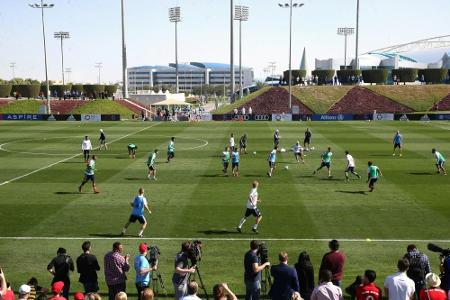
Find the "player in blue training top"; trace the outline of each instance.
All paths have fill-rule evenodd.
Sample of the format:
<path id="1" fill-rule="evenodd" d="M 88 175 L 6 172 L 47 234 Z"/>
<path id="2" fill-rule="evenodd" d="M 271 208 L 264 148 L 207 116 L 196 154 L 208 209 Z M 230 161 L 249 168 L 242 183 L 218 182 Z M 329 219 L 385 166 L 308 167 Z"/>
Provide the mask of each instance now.
<path id="1" fill-rule="evenodd" d="M 240 156 L 239 151 L 237 147 L 235 147 L 232 151 L 231 157 L 232 163 L 232 173 L 234 177 L 238 177 L 239 175 L 239 170 Z"/>
<path id="2" fill-rule="evenodd" d="M 143 233 L 147 225 L 147 223 L 146 219 L 144 215 L 145 211 L 145 208 L 151 215 L 151 212 L 148 207 L 147 200 L 144 196 L 144 190 L 141 186 L 141 188 L 139 188 L 139 195 L 137 195 L 131 203 L 132 211 L 128 221 L 124 226 L 121 233 L 122 236 L 125 235 L 127 229 L 130 224 L 136 222 L 137 220 L 141 224 L 141 228 L 138 234 L 138 237 L 143 237 Z"/>
<path id="3" fill-rule="evenodd" d="M 272 177 L 273 172 L 276 166 L 277 151 L 278 147 L 276 146 L 274 146 L 274 148 L 269 154 L 268 158 L 269 168 L 269 172 L 266 174 L 270 177 Z"/>
<path id="4" fill-rule="evenodd" d="M 403 137 L 400 133 L 400 131 L 397 131 L 393 139 L 393 143 L 394 147 L 393 152 L 393 156 L 397 155 L 396 154 L 396 149 L 398 148 L 399 155 L 401 158 L 402 154 L 402 150 L 403 142 L 402 144 Z"/>

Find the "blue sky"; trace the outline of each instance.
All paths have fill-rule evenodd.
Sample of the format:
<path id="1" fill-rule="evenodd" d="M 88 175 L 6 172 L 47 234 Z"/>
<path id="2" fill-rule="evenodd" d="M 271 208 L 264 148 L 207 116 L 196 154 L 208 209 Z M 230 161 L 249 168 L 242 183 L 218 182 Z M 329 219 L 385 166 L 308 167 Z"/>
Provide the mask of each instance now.
<path id="1" fill-rule="evenodd" d="M 197 61 L 229 63 L 229 0 L 126 0 L 126 35 L 128 55 L 128 66 L 166 64 L 174 60 L 173 25 L 167 20 L 169 7 L 181 4 L 183 22 L 179 26 L 179 62 Z M 72 69 L 71 82 L 96 82 L 98 73 L 94 67 L 97 62 L 103 62 L 102 81 L 115 82 L 121 79 L 121 43 L 120 0 L 52 0 L 56 7 L 46 10 L 47 43 L 50 79 L 61 80 L 59 42 L 53 38 L 54 31 L 69 31 L 72 39 L 65 41 L 65 66 Z M 360 52 L 428 37 L 449 34 L 450 0 L 361 0 Z M 307 48 L 308 65 L 310 69 L 314 67 L 314 58 L 343 57 L 344 39 L 336 34 L 337 27 L 355 26 L 356 0 L 301 0 L 306 6 L 294 10 L 293 35 L 293 66 L 298 67 L 303 47 Z M 39 10 L 30 8 L 28 4 L 39 0 L 0 0 L 0 78 L 11 79 L 10 62 L 16 62 L 16 77 L 44 78 L 42 36 Z M 272 61 L 277 62 L 277 72 L 286 69 L 288 64 L 288 9 L 278 8 L 278 0 L 235 0 L 235 4 L 250 6 L 250 20 L 243 24 L 244 47 L 243 56 L 244 65 L 254 68 L 256 77 L 262 77 L 263 69 Z M 354 36 L 349 39 L 349 57 L 354 55 Z M 236 22 L 236 42 L 235 61 L 238 61 L 237 26 Z"/>

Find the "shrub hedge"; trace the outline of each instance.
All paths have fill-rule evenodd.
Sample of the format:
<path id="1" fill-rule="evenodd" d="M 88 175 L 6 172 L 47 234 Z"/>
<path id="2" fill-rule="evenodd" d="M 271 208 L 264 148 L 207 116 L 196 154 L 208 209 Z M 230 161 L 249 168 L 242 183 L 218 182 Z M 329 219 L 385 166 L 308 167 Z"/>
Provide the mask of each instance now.
<path id="1" fill-rule="evenodd" d="M 83 89 L 85 96 L 92 98 L 93 96 L 98 97 L 99 94 L 104 92 L 105 91 L 105 87 L 104 85 L 94 84 L 85 84 L 87 85 L 83 85 Z"/>
<path id="2" fill-rule="evenodd" d="M 353 84 L 357 82 L 358 81 L 358 77 L 361 76 L 361 70 L 345 69 L 347 70 L 338 70 L 337 72 L 337 76 L 341 84 Z M 353 81 L 352 79 L 353 77 Z"/>
<path id="3" fill-rule="evenodd" d="M 427 83 L 442 83 L 445 79 L 447 75 L 448 71 L 447 69 L 422 69 L 418 71 L 419 77 L 420 78 L 424 77 L 424 81 Z"/>
<path id="4" fill-rule="evenodd" d="M 0 84 L 0 97 L 5 97 L 5 98 L 10 96 L 12 91 L 12 85 L 10 84 Z"/>
<path id="5" fill-rule="evenodd" d="M 116 85 L 105 85 L 104 90 L 104 91 L 106 95 L 106 97 L 112 97 L 115 92 L 116 94 L 116 92 L 118 88 L 118 86 Z"/>
<path id="6" fill-rule="evenodd" d="M 32 98 L 36 98 L 38 97 L 40 93 L 41 87 L 39 84 L 19 84 L 17 85 L 13 85 L 12 89 L 14 93 L 15 92 L 19 93 L 20 97 L 24 97 L 29 99 Z"/>
<path id="7" fill-rule="evenodd" d="M 333 69 L 329 70 L 316 70 L 312 71 L 312 76 L 317 76 L 318 78 L 318 83 L 319 85 L 326 84 L 332 81 L 335 74 L 335 70 L 331 70 Z"/>
<path id="8" fill-rule="evenodd" d="M 301 81 L 306 75 L 306 70 L 302 70 L 298 69 L 296 70 L 292 70 L 292 80 L 293 84 L 299 84 Z M 289 79 L 289 70 L 287 70 L 283 72 L 284 81 L 288 83 Z"/>
<path id="9" fill-rule="evenodd" d="M 55 92 L 57 93 L 58 97 L 63 97 L 63 92 L 67 91 L 71 91 L 72 87 L 72 84 L 68 84 L 64 85 L 51 85 L 50 88 L 51 93 L 53 96 Z"/>
<path id="10" fill-rule="evenodd" d="M 392 70 L 392 77 L 393 79 L 395 75 L 396 76 L 398 81 L 401 82 L 405 83 L 408 82 L 415 82 L 417 79 L 418 73 L 418 69 L 412 68 L 406 68 L 402 69 L 396 69 Z"/>
<path id="11" fill-rule="evenodd" d="M 362 74 L 364 81 L 364 82 L 372 84 L 374 83 L 377 84 L 383 84 L 387 81 L 388 75 L 388 70 L 386 69 L 374 69 L 370 70 L 364 70 L 363 69 Z"/>

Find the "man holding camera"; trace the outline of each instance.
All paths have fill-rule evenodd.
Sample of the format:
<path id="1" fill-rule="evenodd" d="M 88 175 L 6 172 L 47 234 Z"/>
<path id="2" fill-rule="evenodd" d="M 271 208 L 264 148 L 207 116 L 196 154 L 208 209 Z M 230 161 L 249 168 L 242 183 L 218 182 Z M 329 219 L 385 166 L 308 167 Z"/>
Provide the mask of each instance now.
<path id="1" fill-rule="evenodd" d="M 54 277 L 52 281 L 52 284 L 56 282 L 62 281 L 64 283 L 63 292 L 63 297 L 67 299 L 69 294 L 70 286 L 70 279 L 69 277 L 70 271 L 74 271 L 74 265 L 73 261 L 71 257 L 66 254 L 66 249 L 62 248 L 58 248 L 57 252 L 57 256 L 48 264 L 47 268 L 48 272 L 52 274 Z"/>
<path id="2" fill-rule="evenodd" d="M 244 278 L 246 290 L 245 300 L 259 300 L 261 287 L 261 273 L 265 268 L 270 266 L 270 262 L 266 262 L 261 265 L 260 260 L 257 253 L 259 248 L 260 243 L 256 240 L 252 240 L 250 244 L 250 250 L 245 254 L 244 261 L 244 267 L 245 271 L 244 274 Z"/>
<path id="3" fill-rule="evenodd" d="M 126 292 L 126 274 L 129 270 L 129 254 L 122 256 L 123 249 L 123 245 L 119 242 L 113 243 L 113 247 L 112 251 L 107 253 L 104 257 L 104 269 L 105 279 L 108 289 L 109 300 L 114 300 L 116 295 L 120 292 Z"/>
<path id="4" fill-rule="evenodd" d="M 179 300 L 187 295 L 187 287 L 189 279 L 189 274 L 195 273 L 196 269 L 196 266 L 189 267 L 188 261 L 189 255 L 188 255 L 191 246 L 190 242 L 183 242 L 181 246 L 181 252 L 178 253 L 175 258 L 175 270 L 172 278 L 172 282 L 174 286 L 174 295 L 175 300 Z"/>
<path id="5" fill-rule="evenodd" d="M 148 250 L 148 246 L 146 243 L 140 243 L 139 248 L 140 255 L 136 256 L 134 262 L 134 266 L 136 273 L 136 287 L 138 296 L 138 300 L 141 300 L 142 296 L 142 291 L 147 288 L 148 288 L 151 280 L 151 273 L 152 269 L 150 266 L 149 262 L 146 257 Z"/>

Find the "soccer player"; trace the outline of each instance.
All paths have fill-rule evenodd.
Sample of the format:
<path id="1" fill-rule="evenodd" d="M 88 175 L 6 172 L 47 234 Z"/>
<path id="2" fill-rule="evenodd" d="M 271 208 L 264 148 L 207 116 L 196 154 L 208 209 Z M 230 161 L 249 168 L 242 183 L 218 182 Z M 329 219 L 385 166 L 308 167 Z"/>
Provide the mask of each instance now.
<path id="1" fill-rule="evenodd" d="M 246 207 L 246 211 L 244 217 L 240 220 L 239 224 L 236 229 L 238 232 L 242 232 L 242 227 L 246 220 L 250 215 L 252 215 L 256 217 L 256 221 L 252 228 L 252 232 L 258 233 L 257 228 L 262 219 L 262 215 L 258 208 L 257 207 L 258 202 L 262 202 L 261 201 L 258 197 L 258 192 L 257 190 L 259 185 L 258 181 L 254 181 L 252 184 L 252 188 L 249 195 Z"/>
<path id="2" fill-rule="evenodd" d="M 78 188 L 78 190 L 81 194 L 82 188 L 89 180 L 92 181 L 93 192 L 97 194 L 99 192 L 96 187 L 95 175 L 96 165 L 96 157 L 94 154 L 91 159 L 88 161 L 84 174 L 84 178 L 82 182 Z"/>
<path id="3" fill-rule="evenodd" d="M 227 172 L 230 160 L 230 152 L 229 147 L 225 147 L 224 152 L 223 150 L 222 154 L 223 170 L 224 176 L 228 176 Z"/>
<path id="4" fill-rule="evenodd" d="M 274 148 L 275 146 L 278 150 L 278 148 L 280 141 L 281 136 L 280 135 L 279 129 L 276 129 L 276 130 L 273 137 L 274 143 Z"/>
<path id="5" fill-rule="evenodd" d="M 304 134 L 304 142 L 303 142 L 305 150 L 306 148 L 307 150 L 310 146 L 312 134 L 310 130 L 308 129 L 310 128 L 307 128 Z M 309 146 L 306 146 L 307 145 Z"/>
<path id="6" fill-rule="evenodd" d="M 229 145 L 232 152 L 233 151 L 235 150 L 235 144 L 234 135 L 235 134 L 231 133 L 229 141 Z"/>
<path id="7" fill-rule="evenodd" d="M 167 156 L 167 163 L 169 163 L 175 156 L 175 145 L 174 140 L 175 142 L 175 137 L 172 137 L 168 145 Z"/>
<path id="8" fill-rule="evenodd" d="M 231 154 L 232 166 L 232 173 L 234 177 L 238 177 L 239 175 L 239 170 L 240 156 L 239 152 L 237 148 L 233 149 Z"/>
<path id="9" fill-rule="evenodd" d="M 146 209 L 150 215 L 151 213 L 147 203 L 147 199 L 144 196 L 144 188 L 140 187 L 139 190 L 139 195 L 135 196 L 134 200 L 130 203 L 132 208 L 132 211 L 128 221 L 124 226 L 120 235 L 124 236 L 128 227 L 131 223 L 135 223 L 137 220 L 141 224 L 141 228 L 137 236 L 143 238 L 143 233 L 147 225 L 146 219 L 144 215 Z"/>
<path id="10" fill-rule="evenodd" d="M 276 145 L 273 150 L 269 153 L 268 161 L 269 165 L 269 172 L 266 174 L 270 177 L 272 177 L 273 172 L 276 166 L 276 161 L 277 151 L 278 147 Z"/>
<path id="11" fill-rule="evenodd" d="M 81 147 L 83 152 L 85 162 L 87 163 L 89 159 L 90 153 L 90 152 L 92 149 L 92 145 L 90 140 L 88 136 L 85 136 L 84 141 L 83 139 Z"/>
<path id="12" fill-rule="evenodd" d="M 130 145 L 129 143 L 127 147 L 128 149 L 128 153 L 130 158 L 133 159 L 135 158 L 137 147 L 138 149 L 137 145 L 136 145 L 132 143 L 130 143 Z"/>
<path id="13" fill-rule="evenodd" d="M 350 151 L 345 151 L 345 156 L 347 163 L 347 167 L 345 171 L 346 180 L 348 183 L 349 179 L 349 173 L 353 174 L 354 175 L 359 179 L 362 177 L 357 173 L 355 171 L 355 164 L 353 156 L 348 152 Z"/>
<path id="14" fill-rule="evenodd" d="M 103 150 L 101 149 L 107 150 L 106 137 L 104 133 L 103 129 L 100 129 L 100 134 L 99 141 L 100 143 L 99 150 Z"/>
<path id="15" fill-rule="evenodd" d="M 369 192 L 373 192 L 374 188 L 375 188 L 375 184 L 380 176 L 382 176 L 382 174 L 379 168 L 376 166 L 370 161 L 368 163 L 368 178 L 367 182 L 369 183 Z"/>
<path id="16" fill-rule="evenodd" d="M 247 154 L 247 134 L 245 133 L 241 136 L 240 140 L 239 144 L 240 144 L 239 150 L 241 154 L 243 153 Z"/>
<path id="17" fill-rule="evenodd" d="M 156 148 L 153 153 L 150 154 L 147 161 L 148 170 L 148 179 L 152 179 L 156 181 L 156 156 L 158 152 L 158 151 Z"/>
<path id="18" fill-rule="evenodd" d="M 399 131 L 397 131 L 393 139 L 394 148 L 393 151 L 393 156 L 397 155 L 396 154 L 396 149 L 398 148 L 399 155 L 401 158 L 402 154 L 402 140 L 403 138 Z"/>
<path id="19" fill-rule="evenodd" d="M 304 162 L 303 153 L 303 149 L 300 145 L 300 143 L 298 140 L 295 145 L 292 148 L 292 149 L 294 153 L 295 158 L 298 164 L 300 162 L 299 158 L 301 159 L 302 163 L 306 163 Z"/>
<path id="20" fill-rule="evenodd" d="M 331 167 L 332 157 L 333 153 L 331 151 L 331 147 L 328 147 L 327 151 L 322 153 L 321 158 L 322 156 L 322 161 L 320 167 L 312 173 L 314 175 L 324 167 L 326 167 L 328 170 L 328 178 L 330 178 L 332 177 L 331 172 Z"/>
<path id="21" fill-rule="evenodd" d="M 444 167 L 445 161 L 446 161 L 443 155 L 434 148 L 432 149 L 432 153 L 436 159 L 437 174 L 438 172 L 440 175 L 441 171 L 442 171 L 444 175 L 447 175 L 447 173 Z"/>

